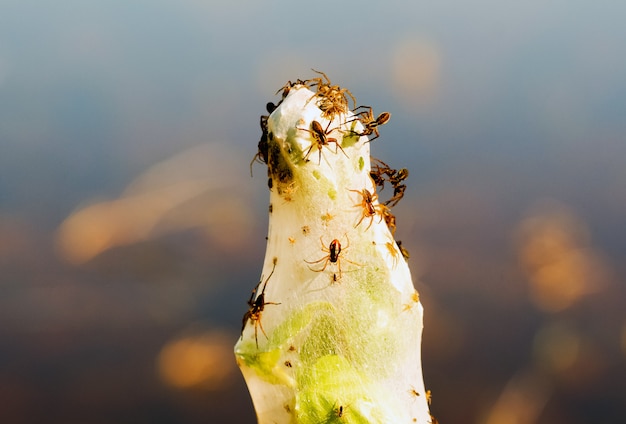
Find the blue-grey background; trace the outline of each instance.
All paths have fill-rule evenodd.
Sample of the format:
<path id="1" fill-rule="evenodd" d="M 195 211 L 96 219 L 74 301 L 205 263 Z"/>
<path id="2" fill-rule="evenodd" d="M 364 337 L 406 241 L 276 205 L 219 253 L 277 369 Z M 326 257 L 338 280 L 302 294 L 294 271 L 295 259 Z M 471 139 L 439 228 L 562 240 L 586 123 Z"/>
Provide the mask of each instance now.
<path id="1" fill-rule="evenodd" d="M 103 0 L 0 0 L 0 421 L 10 423 L 169 423 L 254 422 L 254 411 L 232 354 L 249 293 L 258 280 L 264 253 L 268 197 L 264 167 L 248 168 L 260 136 L 259 117 L 285 81 L 315 77 L 311 68 L 325 71 L 333 83 L 349 88 L 359 102 L 393 114 L 372 147 L 373 155 L 396 167 L 410 169 L 406 196 L 394 210 L 398 221 L 397 237 L 410 252 L 410 266 L 425 309 L 423 364 L 426 385 L 432 392 L 432 413 L 443 423 L 618 423 L 625 415 L 626 314 L 626 165 L 626 4 L 616 1 L 422 1 L 354 2 Z"/>

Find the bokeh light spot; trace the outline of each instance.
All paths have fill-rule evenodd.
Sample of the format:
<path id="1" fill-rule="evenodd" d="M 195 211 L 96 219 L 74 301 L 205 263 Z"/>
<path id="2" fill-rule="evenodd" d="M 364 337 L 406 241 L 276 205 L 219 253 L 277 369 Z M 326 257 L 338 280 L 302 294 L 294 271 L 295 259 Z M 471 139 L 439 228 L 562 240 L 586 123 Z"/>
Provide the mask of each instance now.
<path id="1" fill-rule="evenodd" d="M 394 47 L 392 61 L 392 72 L 393 92 L 396 97 L 404 103 L 410 106 L 429 102 L 433 100 L 437 93 L 440 80 L 441 58 L 439 50 L 433 42 L 419 38 L 408 38 L 401 41 Z"/>
<path id="2" fill-rule="evenodd" d="M 491 409 L 488 414 L 484 424 L 530 424 L 537 423 L 540 415 L 550 397 L 552 390 L 551 386 L 547 380 L 532 370 L 524 370 L 513 377 L 506 385 L 495 404 Z"/>
<path id="3" fill-rule="evenodd" d="M 214 331 L 185 336 L 169 341 L 162 349 L 158 357 L 158 371 L 163 381 L 172 386 L 179 389 L 198 388 L 209 390 L 223 389 L 223 385 L 231 381 L 235 366 L 232 350 L 232 339 L 219 332 Z"/>
<path id="4" fill-rule="evenodd" d="M 233 172 L 240 164 L 234 153 L 224 146 L 216 144 L 203 144 L 184 151 L 151 167 L 129 184 L 120 198 L 95 203 L 79 209 L 66 218 L 59 228 L 57 235 L 57 245 L 62 256 L 69 262 L 77 264 L 88 261 L 106 250 L 119 246 L 142 242 L 159 236 L 196 228 L 203 230 L 225 249 L 236 249 L 245 243 L 253 222 L 249 198 L 241 188 L 245 186 L 240 175 Z"/>
<path id="5" fill-rule="evenodd" d="M 604 287 L 607 272 L 606 265 L 599 251 L 589 245 L 589 231 L 585 223 L 567 206 L 552 200 L 538 203 L 530 215 L 519 224 L 516 235 L 518 255 L 521 264 L 528 277 L 531 301 L 540 309 L 549 312 L 555 312 L 568 308 L 584 296 L 599 291 Z"/>

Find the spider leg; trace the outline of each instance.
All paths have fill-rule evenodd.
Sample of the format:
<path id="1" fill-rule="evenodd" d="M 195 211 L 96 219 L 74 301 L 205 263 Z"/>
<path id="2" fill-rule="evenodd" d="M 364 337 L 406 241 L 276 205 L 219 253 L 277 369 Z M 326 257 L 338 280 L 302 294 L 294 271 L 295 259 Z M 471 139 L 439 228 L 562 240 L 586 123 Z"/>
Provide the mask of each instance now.
<path id="1" fill-rule="evenodd" d="M 315 142 L 313 142 L 309 147 L 306 152 L 304 156 L 303 157 L 305 161 L 308 161 L 308 158 L 315 144 Z"/>
<path id="2" fill-rule="evenodd" d="M 328 264 L 329 260 L 329 257 L 326 257 L 321 260 L 316 262 L 311 262 L 314 263 L 318 263 L 322 261 L 322 260 L 326 260 L 323 267 L 322 268 L 317 270 L 312 268 L 309 265 L 309 269 L 315 272 L 323 272 L 326 268 Z"/>
<path id="3" fill-rule="evenodd" d="M 337 266 L 339 274 L 339 279 L 343 278 L 342 277 L 342 273 L 340 264 L 340 260 L 338 257 L 337 262 Z"/>
<path id="4" fill-rule="evenodd" d="M 242 322 L 241 337 L 239 338 L 243 338 L 243 333 L 247 323 L 250 318 L 250 311 L 248 311 L 244 314 Z"/>
<path id="5" fill-rule="evenodd" d="M 352 110 L 353 113 L 355 113 L 355 115 L 359 115 L 362 114 L 367 113 L 373 109 L 369 106 L 363 105 L 361 105 Z M 358 111 L 360 109 L 367 109 L 367 111 L 361 111 L 363 112 L 356 113 L 357 109 Z"/>
<path id="6" fill-rule="evenodd" d="M 364 135 L 370 135 L 373 133 L 377 134 L 376 135 L 376 136 L 368 140 L 367 142 L 371 142 L 378 138 L 380 135 L 377 128 L 375 126 L 374 128 L 369 130 L 368 134 L 361 134 Z"/>
<path id="7" fill-rule="evenodd" d="M 264 336 L 265 334 L 266 339 L 268 339 L 267 335 L 266 334 L 262 325 L 262 323 L 260 319 L 256 322 L 258 323 L 258 328 L 259 326 L 262 332 Z"/>
<path id="8" fill-rule="evenodd" d="M 329 257 L 327 256 L 325 257 L 324 257 L 317 261 L 306 261 L 306 260 L 304 261 L 310 264 L 316 264 L 322 262 L 324 260 L 328 260 Z"/>
<path id="9" fill-rule="evenodd" d="M 363 213 L 361 216 L 360 220 L 357 223 L 354 227 L 354 228 L 358 227 L 363 220 L 366 216 L 367 215 Z M 358 206 L 360 206 L 359 204 Z"/>
<path id="10" fill-rule="evenodd" d="M 343 258 L 343 260 L 348 262 L 354 265 L 361 266 L 363 266 L 363 264 L 352 261 L 346 258 Z"/>
<path id="11" fill-rule="evenodd" d="M 351 98 L 353 102 L 353 108 L 356 104 L 356 100 L 355 98 L 350 91 L 346 89 L 345 91 Z M 345 96 L 344 97 L 345 99 Z"/>
<path id="12" fill-rule="evenodd" d="M 369 225 L 367 226 L 366 231 L 370 228 L 373 222 L 374 216 L 375 215 L 369 215 L 370 221 Z"/>
<path id="13" fill-rule="evenodd" d="M 337 152 L 337 150 L 341 150 L 345 157 L 349 159 L 349 158 L 343 149 L 340 145 L 338 141 L 336 139 L 331 139 L 330 138 L 329 142 L 331 142 L 331 140 L 335 143 L 336 147 L 335 155 Z"/>

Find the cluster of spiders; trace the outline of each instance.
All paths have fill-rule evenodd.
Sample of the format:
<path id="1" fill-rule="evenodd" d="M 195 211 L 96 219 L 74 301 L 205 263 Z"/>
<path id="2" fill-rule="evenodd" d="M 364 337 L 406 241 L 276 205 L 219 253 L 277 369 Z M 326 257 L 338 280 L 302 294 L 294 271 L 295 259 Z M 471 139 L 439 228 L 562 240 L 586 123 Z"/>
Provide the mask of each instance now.
<path id="1" fill-rule="evenodd" d="M 308 162 L 309 155 L 316 148 L 318 152 L 318 164 L 321 163 L 321 157 L 323 146 L 329 147 L 331 143 L 335 144 L 335 155 L 340 150 L 347 158 L 347 155 L 336 138 L 330 136 L 337 128 L 330 129 L 331 120 L 324 129 L 318 121 L 313 120 L 310 125 L 310 129 L 306 128 L 299 128 L 300 130 L 305 131 L 311 134 L 312 142 L 304 154 L 304 160 Z M 377 118 L 374 118 L 372 108 L 368 106 L 360 106 L 354 110 L 355 114 L 353 118 L 346 121 L 345 123 L 360 121 L 364 128 L 362 132 L 349 131 L 350 135 L 360 136 L 368 136 L 375 134 L 368 142 L 372 141 L 380 136 L 378 127 L 388 122 L 390 118 L 390 113 L 386 112 L 381 113 Z M 366 110 L 356 113 L 357 109 L 368 108 Z"/>
<path id="2" fill-rule="evenodd" d="M 355 193 L 359 196 L 359 201 L 352 206 L 360 208 L 360 215 L 354 227 L 358 227 L 365 219 L 367 223 L 366 232 L 372 225 L 378 215 L 380 222 L 384 219 L 391 233 L 395 236 L 396 226 L 396 218 L 391 212 L 391 207 L 395 206 L 403 197 L 406 186 L 403 182 L 408 176 L 408 170 L 404 168 L 396 171 L 380 160 L 374 159 L 374 165 L 370 171 L 370 175 L 375 187 L 373 192 L 365 188 L 359 189 L 348 189 L 348 191 Z M 328 246 L 320 238 L 322 249 L 327 255 L 318 260 L 310 262 L 305 260 L 310 265 L 324 263 L 320 269 L 309 268 L 314 271 L 323 272 L 329 264 L 336 264 L 338 274 L 333 272 L 331 283 L 338 282 L 342 275 L 340 257 L 342 250 L 341 242 L 337 239 L 333 239 Z M 400 255 L 408 261 L 410 255 L 400 240 L 395 243 L 390 242 L 385 243 L 395 267 Z M 390 183 L 394 190 L 393 196 L 385 202 L 378 203 L 378 198 L 377 187 L 384 188 L 385 182 Z M 344 251 L 349 247 L 349 240 L 346 233 L 345 237 L 347 242 Z M 359 264 L 344 258 L 344 260 L 355 265 Z"/>
<path id="3" fill-rule="evenodd" d="M 253 162 L 268 164 L 268 173 L 271 179 L 271 154 L 270 143 L 273 137 L 268 131 L 268 123 L 269 116 L 282 102 L 294 87 L 303 86 L 316 91 L 307 103 L 315 98 L 316 104 L 320 109 L 322 117 L 331 120 L 338 114 L 346 114 L 349 110 L 349 98 L 356 106 L 356 100 L 349 90 L 332 84 L 326 73 L 312 69 L 321 76 L 305 80 L 298 79 L 294 82 L 289 81 L 275 93 L 277 94 L 282 92 L 280 101 L 276 104 L 269 102 L 265 105 L 268 115 L 260 115 L 260 125 L 262 132 L 261 138 L 257 145 L 258 149 L 250 164 L 251 174 Z M 363 126 L 363 131 L 359 132 L 352 131 L 350 135 L 363 136 L 369 136 L 374 135 L 370 142 L 374 140 L 380 136 L 378 127 L 387 123 L 392 115 L 388 112 L 383 112 L 376 118 L 371 107 L 367 106 L 358 106 L 353 109 L 354 116 L 345 123 L 359 121 Z M 325 130 L 320 123 L 314 120 L 310 123 L 310 128 L 301 128 L 301 130 L 309 132 L 313 141 L 304 154 L 304 160 L 308 161 L 311 153 L 317 148 L 318 154 L 318 161 L 321 162 L 322 147 L 335 143 L 335 154 L 339 151 L 346 155 L 337 139 L 329 136 L 336 129 L 329 129 L 330 121 Z M 272 189 L 272 183 L 268 180 L 268 184 Z"/>
<path id="4" fill-rule="evenodd" d="M 334 154 L 340 152 L 348 157 L 337 138 L 330 136 L 337 128 L 330 128 L 331 123 L 334 116 L 347 113 L 349 106 L 349 98 L 355 106 L 357 101 L 349 90 L 333 84 L 325 73 L 312 69 L 320 76 L 305 80 L 289 81 L 275 93 L 282 93 L 280 101 L 275 105 L 271 102 L 266 105 L 267 112 L 271 114 L 282 102 L 294 87 L 303 86 L 315 91 L 314 95 L 306 102 L 316 99 L 316 103 L 322 112 L 322 117 L 330 119 L 325 128 L 316 120 L 311 121 L 309 128 L 299 128 L 299 130 L 308 132 L 312 140 L 310 146 L 304 151 L 303 158 L 307 163 L 311 155 L 317 150 L 318 165 L 321 161 L 323 148 L 335 144 Z M 384 220 L 391 232 L 395 235 L 396 225 L 396 219 L 390 210 L 403 198 L 406 187 L 405 181 L 410 172 L 405 168 L 397 170 L 392 168 L 381 160 L 373 159 L 370 175 L 375 187 L 373 193 L 365 188 L 358 190 L 349 190 L 358 193 L 361 197 L 360 202 L 354 206 L 362 207 L 362 213 L 356 227 L 364 220 L 368 219 L 368 230 L 377 215 Z M 354 115 L 346 123 L 358 121 L 362 124 L 363 130 L 359 132 L 351 131 L 352 135 L 360 136 L 373 136 L 368 142 L 375 140 L 380 136 L 379 127 L 387 123 L 392 115 L 388 112 L 383 112 L 376 116 L 370 106 L 357 106 L 352 111 Z M 261 116 L 261 128 L 263 133 L 258 145 L 258 151 L 253 160 L 268 163 L 270 135 L 267 130 L 267 120 L 269 116 Z M 384 189 L 385 183 L 389 183 L 393 190 L 392 196 L 387 200 L 376 203 L 379 199 L 376 188 Z M 407 260 L 408 252 L 398 244 L 402 254 Z M 271 185 L 271 177 L 267 185 Z"/>
<path id="5" fill-rule="evenodd" d="M 316 120 L 311 121 L 309 128 L 297 128 L 310 134 L 311 144 L 303 153 L 304 162 L 309 162 L 309 157 L 317 151 L 318 163 L 321 163 L 323 148 L 335 145 L 334 154 L 341 152 L 344 156 L 348 157 L 338 140 L 331 135 L 337 128 L 329 128 L 336 115 L 349 113 L 349 99 L 354 107 L 352 117 L 344 122 L 360 122 L 363 128 L 360 132 L 349 130 L 352 136 L 373 136 L 368 143 L 380 137 L 379 127 L 387 123 L 392 115 L 388 112 L 383 112 L 376 116 L 370 106 L 356 106 L 356 100 L 349 90 L 332 84 L 325 72 L 313 70 L 320 76 L 305 80 L 289 81 L 275 93 L 281 93 L 281 98 L 277 104 L 269 101 L 266 105 L 267 115 L 260 115 L 261 137 L 257 146 L 257 151 L 250 164 L 250 173 L 255 162 L 266 164 L 268 168 L 268 188 L 272 189 L 274 176 L 284 183 L 285 191 L 290 196 L 295 190 L 293 183 L 289 184 L 289 175 L 282 175 L 290 172 L 279 161 L 272 135 L 268 128 L 269 117 L 283 101 L 294 87 L 304 86 L 315 92 L 307 103 L 314 100 L 321 111 L 321 116 L 329 121 L 325 128 Z M 408 176 L 408 169 L 402 168 L 396 171 L 380 160 L 373 158 L 370 176 L 374 184 L 374 191 L 364 188 L 347 190 L 358 195 L 360 200 L 353 206 L 360 208 L 360 215 L 354 227 L 367 224 L 366 231 L 371 227 L 376 217 L 384 221 L 394 236 L 396 229 L 396 219 L 390 210 L 403 198 L 406 187 L 404 182 Z M 320 236 L 321 249 L 325 256 L 317 260 L 311 261 L 305 260 L 311 270 L 317 272 L 324 272 L 330 264 L 334 264 L 337 271 L 332 273 L 331 283 L 338 282 L 342 276 L 341 259 L 355 265 L 361 265 L 340 255 L 349 248 L 349 240 L 346 233 L 344 248 L 339 239 L 335 238 L 327 245 Z M 279 303 L 265 301 L 265 289 L 276 268 L 277 259 L 274 258 L 272 271 L 267 279 L 259 281 L 247 303 L 249 308 L 243 316 L 242 335 L 246 325 L 250 320 L 254 325 L 255 340 L 258 348 L 258 327 L 266 335 L 260 321 L 265 305 L 278 305 Z M 407 261 L 410 254 L 401 246 L 401 241 L 396 241 L 397 248 L 391 243 L 386 243 L 395 264 L 401 254 Z M 386 183 L 392 186 L 393 195 L 385 201 L 379 202 L 378 188 L 384 189 Z"/>

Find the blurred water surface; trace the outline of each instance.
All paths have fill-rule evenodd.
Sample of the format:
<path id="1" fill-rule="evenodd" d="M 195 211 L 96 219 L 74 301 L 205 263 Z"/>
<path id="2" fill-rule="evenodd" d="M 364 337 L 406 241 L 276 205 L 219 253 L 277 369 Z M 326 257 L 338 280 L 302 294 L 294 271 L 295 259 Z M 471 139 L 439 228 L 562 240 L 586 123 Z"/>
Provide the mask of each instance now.
<path id="1" fill-rule="evenodd" d="M 336 83 L 349 88 L 361 103 L 393 114 L 372 147 L 374 155 L 395 167 L 410 169 L 407 194 L 394 211 L 399 222 L 396 236 L 411 253 L 410 265 L 426 311 L 423 351 L 426 386 L 433 391 L 432 413 L 443 423 L 503 424 L 618 422 L 626 415 L 623 399 L 626 352 L 626 226 L 626 30 L 623 24 L 626 4 L 611 1 L 439 2 L 318 3 L 309 5 L 283 1 L 254 2 L 154 1 L 2 0 L 0 8 L 0 418 L 6 423 L 143 423 L 254 422 L 254 411 L 231 354 L 249 293 L 258 279 L 264 252 L 267 221 L 267 190 L 264 168 L 248 169 L 260 135 L 257 119 L 285 81 L 315 76 L 311 68 L 322 69 Z"/>

